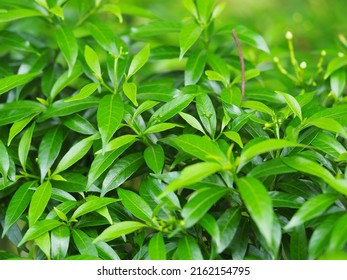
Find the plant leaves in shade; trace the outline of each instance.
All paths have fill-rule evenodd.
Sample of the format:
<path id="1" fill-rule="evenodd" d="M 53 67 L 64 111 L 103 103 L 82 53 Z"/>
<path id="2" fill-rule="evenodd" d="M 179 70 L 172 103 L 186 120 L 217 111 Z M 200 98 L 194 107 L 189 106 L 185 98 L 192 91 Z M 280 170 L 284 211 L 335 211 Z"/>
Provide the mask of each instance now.
<path id="1" fill-rule="evenodd" d="M 217 222 L 214 217 L 206 213 L 199 221 L 199 223 L 208 233 L 217 246 L 218 248 L 220 245 L 220 231 Z"/>
<path id="2" fill-rule="evenodd" d="M 236 181 L 241 197 L 252 219 L 257 226 L 260 232 L 263 236 L 267 244 L 271 245 L 273 237 L 272 229 L 273 221 L 273 217 L 274 213 L 272 207 L 272 201 L 270 196 L 267 190 L 263 184 L 257 179 L 253 177 L 243 177 Z"/>
<path id="3" fill-rule="evenodd" d="M 332 230 L 328 248 L 331 251 L 343 250 L 344 247 L 347 242 L 347 214 L 344 214 L 336 221 L 334 225 Z"/>
<path id="4" fill-rule="evenodd" d="M 197 243 L 195 239 L 191 236 L 188 235 L 179 240 L 177 251 L 178 253 L 179 259 L 184 260 L 203 260 L 203 257 L 200 248 Z"/>
<path id="5" fill-rule="evenodd" d="M 300 225 L 307 221 L 319 216 L 321 214 L 326 210 L 335 202 L 338 197 L 336 194 L 321 194 L 312 198 L 304 203 L 293 216 L 289 222 L 285 227 L 284 229 L 286 230 L 290 230 L 292 228 Z"/>
<path id="6" fill-rule="evenodd" d="M 290 244 L 290 256 L 292 260 L 305 260 L 307 259 L 308 251 L 308 242 L 306 234 L 306 230 L 304 226 L 300 224 L 300 226 L 295 227 L 291 233 Z"/>
<path id="7" fill-rule="evenodd" d="M 166 250 L 164 241 L 163 236 L 161 232 L 159 232 L 152 236 L 152 237 L 149 242 L 148 249 L 149 256 L 150 260 L 166 260 Z"/>
<path id="8" fill-rule="evenodd" d="M 0 174 L 3 176 L 4 180 L 7 180 L 7 177 L 10 166 L 10 158 L 6 147 L 4 143 L 0 140 L 0 159 L 1 157 L 0 166 Z"/>
<path id="9" fill-rule="evenodd" d="M 124 207 L 136 217 L 146 222 L 151 223 L 152 221 L 153 212 L 149 205 L 147 203 L 142 197 L 135 193 L 135 192 L 119 188 L 118 191 L 118 195 Z"/>
<path id="10" fill-rule="evenodd" d="M 26 84 L 32 80 L 40 74 L 39 72 L 33 72 L 35 73 L 19 74 L 11 75 L 0 79 L 0 95 L 1 95 L 16 87 Z M 1 12 L 0 15 L 2 14 Z"/>
<path id="11" fill-rule="evenodd" d="M 202 188 L 193 193 L 183 208 L 181 214 L 184 219 L 184 228 L 190 228 L 195 224 L 207 213 L 209 209 L 229 191 L 227 188 L 214 187 L 212 188 Z"/>
<path id="12" fill-rule="evenodd" d="M 275 158 L 258 165 L 253 168 L 248 174 L 248 176 L 255 177 L 259 178 L 264 177 L 280 174 L 293 173 L 297 171 L 285 164 L 284 163 L 281 159 L 282 158 Z"/>
<path id="13" fill-rule="evenodd" d="M 51 197 L 52 193 L 52 186 L 50 182 L 46 181 L 43 183 L 37 188 L 32 196 L 31 201 L 29 206 L 28 215 L 29 226 L 30 226 L 34 225 L 41 216 L 43 213 Z"/>
<path id="14" fill-rule="evenodd" d="M 93 243 L 96 243 L 101 240 L 107 242 L 115 239 L 123 235 L 127 235 L 142 228 L 144 228 L 148 226 L 144 224 L 139 222 L 133 221 L 124 221 L 122 222 L 116 223 L 112 225 L 107 228 L 95 239 L 94 239 Z"/>
<path id="15" fill-rule="evenodd" d="M 158 145 L 152 145 L 148 147 L 147 147 L 144 152 L 144 159 L 148 167 L 155 173 L 160 173 L 162 170 L 164 166 L 165 155 L 162 146 Z"/>

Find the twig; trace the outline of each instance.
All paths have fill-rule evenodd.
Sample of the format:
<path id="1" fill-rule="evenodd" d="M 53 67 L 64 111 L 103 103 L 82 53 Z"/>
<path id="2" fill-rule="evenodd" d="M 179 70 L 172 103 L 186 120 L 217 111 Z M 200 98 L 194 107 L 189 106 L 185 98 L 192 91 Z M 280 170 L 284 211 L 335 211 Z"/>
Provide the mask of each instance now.
<path id="1" fill-rule="evenodd" d="M 245 89 L 245 68 L 244 59 L 241 46 L 236 32 L 233 28 L 232 32 L 234 40 L 236 44 L 240 61 L 241 69 L 241 90 L 242 100 L 244 99 Z"/>

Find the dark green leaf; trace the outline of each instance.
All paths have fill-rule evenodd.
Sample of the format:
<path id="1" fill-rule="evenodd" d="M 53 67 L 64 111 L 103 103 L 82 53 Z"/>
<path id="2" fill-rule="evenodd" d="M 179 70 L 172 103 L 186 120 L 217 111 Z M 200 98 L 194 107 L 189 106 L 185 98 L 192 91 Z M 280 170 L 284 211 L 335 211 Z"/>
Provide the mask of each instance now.
<path id="1" fill-rule="evenodd" d="M 201 252 L 199 246 L 196 241 L 192 236 L 186 236 L 181 239 L 180 240 L 178 244 L 178 250 L 177 248 L 179 259 L 182 260 L 203 260 L 203 257 Z"/>
<path id="2" fill-rule="evenodd" d="M 149 256 L 151 260 L 166 260 L 166 250 L 164 241 L 163 236 L 161 232 L 160 232 L 156 234 L 150 239 L 148 247 Z"/>
<path id="3" fill-rule="evenodd" d="M 272 203 L 274 208 L 300 208 L 305 201 L 302 197 L 295 195 L 277 191 L 274 191 L 270 193 L 272 199 Z"/>
<path id="4" fill-rule="evenodd" d="M 294 228 L 291 234 L 290 245 L 290 255 L 292 260 L 306 260 L 307 258 L 307 249 L 308 247 L 305 227 L 302 225 Z"/>
<path id="5" fill-rule="evenodd" d="M 92 238 L 87 235 L 84 231 L 77 229 L 73 229 L 72 232 L 72 236 L 75 244 L 79 252 L 83 255 L 98 256 L 98 253 L 96 248 L 92 241 Z"/>
<path id="6" fill-rule="evenodd" d="M 89 135 L 95 134 L 98 132 L 97 131 L 91 123 L 85 118 L 78 114 L 72 114 L 74 115 L 67 116 L 67 117 L 63 119 L 63 124 L 70 129 L 79 133 Z"/>
<path id="7" fill-rule="evenodd" d="M 199 223 L 208 233 L 214 241 L 218 248 L 220 247 L 220 231 L 217 222 L 214 217 L 208 214 L 205 214 L 199 221 Z"/>
<path id="8" fill-rule="evenodd" d="M 2 141 L 0 139 L 0 172 L 5 180 L 7 180 L 7 177 L 10 166 L 10 160 L 8 152 L 6 147 Z"/>
<path id="9" fill-rule="evenodd" d="M 281 158 L 277 158 L 270 160 L 258 165 L 254 168 L 248 173 L 248 176 L 255 177 L 259 178 L 269 176 L 281 174 L 292 173 L 296 172 L 296 170 L 290 167 L 282 162 Z"/>
<path id="10" fill-rule="evenodd" d="M 328 248 L 329 248 L 330 251 L 343 250 L 344 247 L 347 242 L 347 214 L 345 214 L 339 218 L 335 223 L 332 230 Z"/>

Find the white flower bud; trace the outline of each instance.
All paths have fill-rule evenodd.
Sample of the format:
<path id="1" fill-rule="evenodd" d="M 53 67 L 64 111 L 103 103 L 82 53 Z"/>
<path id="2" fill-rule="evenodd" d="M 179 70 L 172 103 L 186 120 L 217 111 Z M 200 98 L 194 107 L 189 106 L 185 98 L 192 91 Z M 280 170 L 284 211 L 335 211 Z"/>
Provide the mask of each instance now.
<path id="1" fill-rule="evenodd" d="M 285 36 L 286 39 L 288 40 L 292 40 L 293 39 L 293 35 L 292 32 L 288 31 L 287 32 Z"/>

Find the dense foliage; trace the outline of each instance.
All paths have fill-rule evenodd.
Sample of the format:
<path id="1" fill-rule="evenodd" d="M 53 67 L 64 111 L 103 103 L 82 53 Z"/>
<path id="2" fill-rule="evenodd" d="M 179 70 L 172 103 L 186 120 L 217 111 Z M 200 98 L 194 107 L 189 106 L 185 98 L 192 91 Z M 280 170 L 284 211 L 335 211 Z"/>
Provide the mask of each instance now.
<path id="1" fill-rule="evenodd" d="M 347 158 L 346 143 L 347 109 L 345 85 L 347 59 L 345 55 L 347 44 L 345 36 L 336 34 L 338 41 L 334 49 L 309 51 L 299 62 L 295 53 L 295 36 L 283 29 L 283 42 L 287 41 L 287 51 L 274 57 L 264 38 L 246 26 L 234 25 L 220 15 L 230 4 L 213 0 L 182 0 L 188 14 L 180 21 L 168 20 L 138 5 L 129 4 L 125 1 L 79 0 L 1 0 L 0 7 L 0 223 L 1 242 L 0 259 L 26 258 L 31 259 L 324 259 L 347 259 Z"/>

